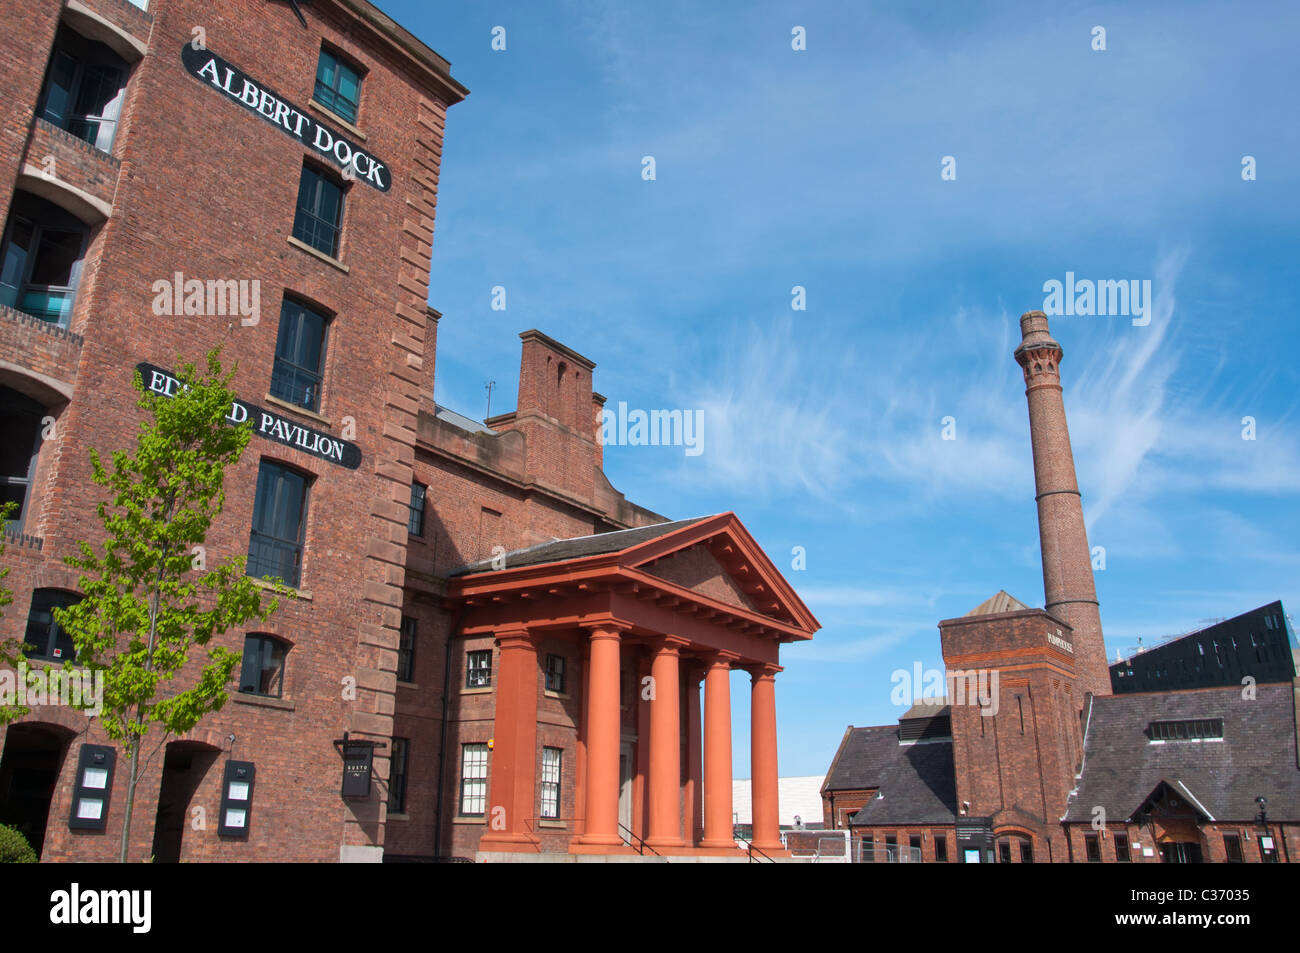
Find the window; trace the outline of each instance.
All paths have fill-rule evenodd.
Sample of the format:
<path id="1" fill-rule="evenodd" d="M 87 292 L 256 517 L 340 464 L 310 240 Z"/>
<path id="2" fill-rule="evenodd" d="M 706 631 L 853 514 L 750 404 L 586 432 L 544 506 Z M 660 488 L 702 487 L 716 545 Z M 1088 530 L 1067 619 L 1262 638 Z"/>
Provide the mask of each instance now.
<path id="1" fill-rule="evenodd" d="M 543 751 L 541 778 L 541 809 L 540 814 L 542 818 L 557 819 L 559 815 L 562 756 L 562 749 L 544 746 Z"/>
<path id="2" fill-rule="evenodd" d="M 1244 860 L 1242 850 L 1241 839 L 1238 833 L 1234 832 L 1232 833 L 1224 833 L 1223 838 L 1225 853 L 1225 860 L 1229 863 L 1242 863 Z"/>
<path id="3" fill-rule="evenodd" d="M 1152 741 L 1181 741 L 1223 738 L 1223 718 L 1218 718 L 1150 722 L 1148 734 Z"/>
<path id="4" fill-rule="evenodd" d="M 860 843 L 860 855 L 862 862 L 875 862 L 875 848 L 874 835 L 869 834 L 864 836 Z"/>
<path id="5" fill-rule="evenodd" d="M 304 164 L 300 183 L 295 220 L 292 234 L 298 240 L 331 257 L 338 257 L 341 227 L 343 218 L 344 192 L 343 187 L 325 173 L 308 164 Z"/>
<path id="6" fill-rule="evenodd" d="M 392 741 L 390 764 L 388 807 L 389 813 L 400 814 L 405 813 L 405 804 L 407 769 L 407 763 L 409 744 L 408 739 L 394 737 Z"/>
<path id="7" fill-rule="evenodd" d="M 26 657 L 36 659 L 49 659 L 62 662 L 75 660 L 75 647 L 70 636 L 55 621 L 53 609 L 66 608 L 79 602 L 82 597 L 75 592 L 53 589 L 37 589 L 33 593 L 26 629 L 24 653 Z"/>
<path id="8" fill-rule="evenodd" d="M 911 835 L 909 839 L 909 844 L 911 856 L 909 860 L 921 861 L 922 857 L 922 839 L 920 835 Z"/>
<path id="9" fill-rule="evenodd" d="M 408 533 L 421 538 L 424 534 L 425 501 L 427 492 L 427 486 L 418 482 L 413 482 L 411 489 L 408 522 Z"/>
<path id="10" fill-rule="evenodd" d="M 319 409 L 326 343 L 327 317 L 311 308 L 289 298 L 284 298 L 282 305 L 270 391 L 272 397 L 314 412 Z"/>
<path id="11" fill-rule="evenodd" d="M 1012 862 L 1012 856 L 1011 845 L 1008 840 L 1004 839 L 998 842 L 999 858 L 999 863 L 1008 864 Z"/>
<path id="12" fill-rule="evenodd" d="M 1032 841 L 1023 838 L 1020 842 L 1020 863 L 1034 863 L 1034 858 Z"/>
<path id="13" fill-rule="evenodd" d="M 938 862 L 948 862 L 948 840 L 946 835 L 936 836 L 935 843 L 935 860 Z"/>
<path id="14" fill-rule="evenodd" d="M 328 50 L 322 49 L 318 65 L 314 96 L 319 103 L 349 122 L 355 123 L 357 117 L 361 79 L 359 72 Z"/>
<path id="15" fill-rule="evenodd" d="M 105 45 L 85 38 L 62 27 L 56 37 L 39 105 L 39 117 L 106 152 L 111 151 L 123 100 L 128 69 L 127 64 Z"/>
<path id="16" fill-rule="evenodd" d="M 1128 837 L 1127 833 L 1116 833 L 1114 836 L 1114 845 L 1117 862 L 1124 863 L 1131 862 L 1131 855 Z"/>
<path id="17" fill-rule="evenodd" d="M 898 863 L 898 852 L 896 835 L 892 834 L 887 834 L 885 838 L 886 863 Z"/>
<path id="18" fill-rule="evenodd" d="M 18 504 L 10 517 L 10 523 L 16 528 L 22 527 L 28 512 L 30 489 L 41 441 L 42 423 L 45 411 L 41 405 L 22 394 L 0 386 L 0 430 L 5 436 L 0 442 L 0 507 L 11 502 Z"/>
<path id="19" fill-rule="evenodd" d="M 402 615 L 401 623 L 396 677 L 400 682 L 414 682 L 414 657 L 416 628 L 417 624 L 414 618 Z"/>
<path id="20" fill-rule="evenodd" d="M 66 329 L 70 322 L 89 232 L 87 226 L 68 212 L 46 200 L 24 192 L 16 192 L 0 252 L 0 303 Z"/>
<path id="21" fill-rule="evenodd" d="M 1098 836 L 1095 834 L 1087 834 L 1084 836 L 1086 853 L 1086 858 L 1088 862 L 1100 862 L 1101 858 L 1100 853 Z"/>
<path id="22" fill-rule="evenodd" d="M 486 744 L 464 744 L 462 748 L 462 759 L 460 805 L 460 815 L 470 817 L 485 815 L 487 767 L 488 748 Z"/>
<path id="23" fill-rule="evenodd" d="M 1261 862 L 1264 863 L 1279 863 L 1279 857 L 1275 840 L 1271 834 L 1260 834 L 1258 838 Z"/>
<path id="24" fill-rule="evenodd" d="M 565 657 L 549 653 L 546 658 L 546 691 L 561 694 L 565 692 L 566 681 L 565 674 Z"/>
<path id="25" fill-rule="evenodd" d="M 257 578 L 268 577 L 281 579 L 288 585 L 297 587 L 300 583 L 308 483 L 307 477 L 293 470 L 267 460 L 262 460 L 259 469 L 247 567 L 247 574 Z"/>
<path id="26" fill-rule="evenodd" d="M 466 688 L 485 688 L 491 685 L 491 676 L 492 649 L 470 651 L 467 655 L 467 665 Z"/>
<path id="27" fill-rule="evenodd" d="M 239 692 L 270 697 L 282 697 L 284 664 L 287 645 L 280 640 L 266 635 L 249 635 L 245 637 Z"/>

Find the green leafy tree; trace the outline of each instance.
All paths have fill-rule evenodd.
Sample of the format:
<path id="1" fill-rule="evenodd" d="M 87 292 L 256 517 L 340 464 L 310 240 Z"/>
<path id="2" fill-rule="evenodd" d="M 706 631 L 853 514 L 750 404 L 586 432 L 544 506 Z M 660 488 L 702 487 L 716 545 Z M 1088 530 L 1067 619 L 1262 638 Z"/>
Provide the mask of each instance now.
<path id="1" fill-rule="evenodd" d="M 101 721 L 106 733 L 124 746 L 130 767 L 119 860 L 127 861 L 135 795 L 146 737 L 155 726 L 163 735 L 148 757 L 162 748 L 169 735 L 188 733 L 205 714 L 221 709 L 227 700 L 227 684 L 241 655 L 218 644 L 207 648 L 207 658 L 192 685 L 182 690 L 171 684 L 188 661 L 191 649 L 251 620 L 265 621 L 289 591 L 277 580 L 267 606 L 263 604 L 265 589 L 245 574 L 245 556 L 234 556 L 209 567 L 202 547 L 211 523 L 224 506 L 223 472 L 238 461 L 251 438 L 252 422 L 231 426 L 226 419 L 235 396 L 229 385 L 233 372 L 223 376 L 217 348 L 207 355 L 207 376 L 198 379 L 191 364 L 178 374 L 184 386 L 170 399 L 147 390 L 137 371 L 138 406 L 148 415 L 140 427 L 135 452 L 114 451 L 110 468 L 92 448 L 93 481 L 109 491 L 96 510 L 107 534 L 100 553 L 83 541 L 65 562 L 81 570 L 82 602 L 54 613 L 76 647 L 76 663 L 104 676 Z"/>

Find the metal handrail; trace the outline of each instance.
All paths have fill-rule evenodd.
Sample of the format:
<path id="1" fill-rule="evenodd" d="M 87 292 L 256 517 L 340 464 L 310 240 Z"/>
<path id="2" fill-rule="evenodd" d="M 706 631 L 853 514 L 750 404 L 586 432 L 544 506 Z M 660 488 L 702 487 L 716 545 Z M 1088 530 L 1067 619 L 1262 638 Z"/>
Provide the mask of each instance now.
<path id="1" fill-rule="evenodd" d="M 623 840 L 643 857 L 646 850 L 657 856 L 663 856 L 659 852 L 649 845 L 640 837 L 620 822 L 618 822 L 618 827 Z"/>
<path id="2" fill-rule="evenodd" d="M 771 863 L 776 863 L 775 859 L 764 852 L 761 848 L 757 848 L 751 841 L 746 841 L 749 863 L 760 863 L 764 861 Z M 756 859 L 754 854 L 757 854 L 762 860 Z"/>

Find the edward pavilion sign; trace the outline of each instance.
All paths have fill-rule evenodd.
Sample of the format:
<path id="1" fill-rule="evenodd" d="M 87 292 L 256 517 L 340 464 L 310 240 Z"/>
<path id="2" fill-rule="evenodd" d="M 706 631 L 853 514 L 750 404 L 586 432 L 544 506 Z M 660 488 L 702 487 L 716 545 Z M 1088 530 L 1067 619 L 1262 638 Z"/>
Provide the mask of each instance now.
<path id="1" fill-rule="evenodd" d="M 322 158 L 343 169 L 348 178 L 355 178 L 382 192 L 388 192 L 391 186 L 391 172 L 385 164 L 331 127 L 315 119 L 220 57 L 205 49 L 195 49 L 188 41 L 181 48 L 182 62 L 191 76 L 223 94 L 295 139 Z"/>
<path id="2" fill-rule="evenodd" d="M 285 416 L 236 399 L 225 419 L 233 425 L 252 419 L 254 434 L 301 451 L 323 460 L 353 470 L 359 467 L 362 455 L 359 447 L 353 443 L 336 438 L 325 432 L 300 424 Z M 142 361 L 137 367 L 147 391 L 171 398 L 180 390 L 183 382 L 164 369 Z"/>

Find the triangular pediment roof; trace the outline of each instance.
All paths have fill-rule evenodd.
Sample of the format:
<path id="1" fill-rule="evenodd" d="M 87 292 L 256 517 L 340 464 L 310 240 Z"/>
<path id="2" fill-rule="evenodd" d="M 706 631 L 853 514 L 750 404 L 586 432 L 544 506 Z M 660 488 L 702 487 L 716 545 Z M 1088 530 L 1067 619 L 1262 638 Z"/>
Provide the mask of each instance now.
<path id="1" fill-rule="evenodd" d="M 451 574 L 453 589 L 463 594 L 492 592 L 541 585 L 548 580 L 598 580 L 635 591 L 643 587 L 753 618 L 761 617 L 776 623 L 788 638 L 809 638 L 821 625 L 733 512 L 581 537 L 549 541 L 462 567 Z"/>

